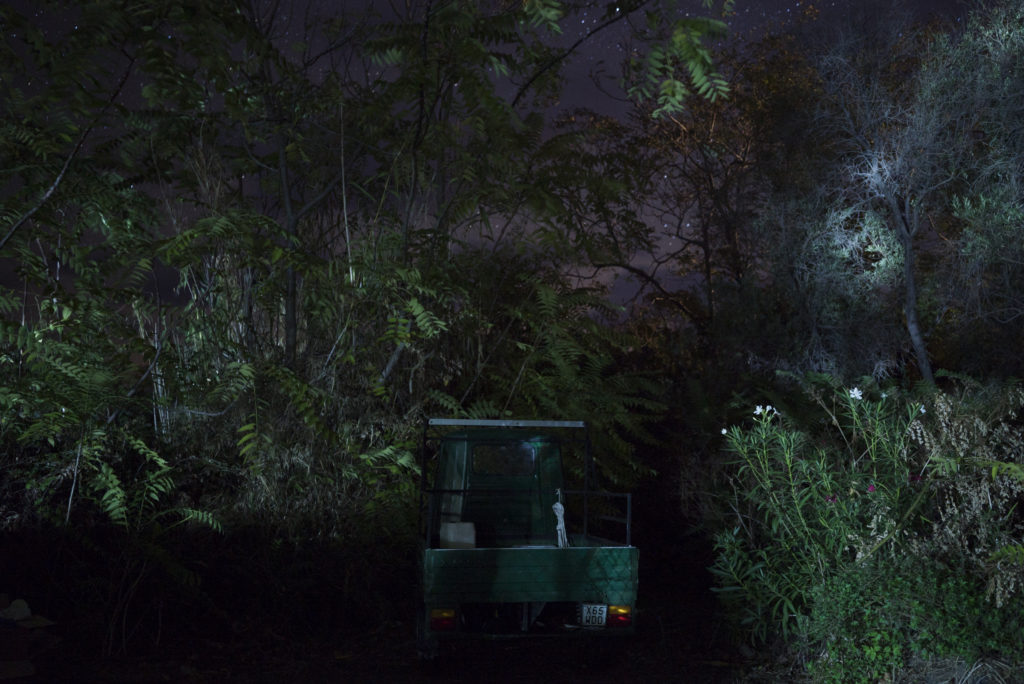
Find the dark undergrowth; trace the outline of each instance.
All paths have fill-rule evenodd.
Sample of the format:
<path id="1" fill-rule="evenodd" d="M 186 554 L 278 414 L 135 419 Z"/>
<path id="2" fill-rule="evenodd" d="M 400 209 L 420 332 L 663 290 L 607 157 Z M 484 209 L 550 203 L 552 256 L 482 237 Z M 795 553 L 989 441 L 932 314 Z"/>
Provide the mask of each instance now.
<path id="1" fill-rule="evenodd" d="M 0 562 L 1 592 L 27 601 L 33 612 L 55 623 L 39 629 L 24 655 L 32 662 L 37 675 L 20 681 L 128 682 L 133 681 L 330 681 L 343 677 L 375 682 L 418 678 L 412 618 L 416 599 L 416 552 L 372 533 L 347 541 L 288 543 L 257 527 L 216 532 L 206 528 L 184 526 L 162 537 L 160 547 L 126 539 L 122 529 L 98 527 L 87 532 L 60 527 L 4 533 Z M 712 681 L 724 676 L 737 661 L 721 638 L 707 567 L 712 546 L 696 528 L 679 522 L 677 510 L 654 483 L 636 495 L 634 542 L 641 548 L 641 581 L 637 637 L 623 644 L 480 643 L 455 645 L 448 649 L 447 679 L 457 681 L 493 667 L 493 679 L 532 681 L 531 673 L 558 672 L 571 678 L 586 670 L 591 681 L 611 681 L 623 670 L 669 676 L 683 666 L 701 668 Z"/>

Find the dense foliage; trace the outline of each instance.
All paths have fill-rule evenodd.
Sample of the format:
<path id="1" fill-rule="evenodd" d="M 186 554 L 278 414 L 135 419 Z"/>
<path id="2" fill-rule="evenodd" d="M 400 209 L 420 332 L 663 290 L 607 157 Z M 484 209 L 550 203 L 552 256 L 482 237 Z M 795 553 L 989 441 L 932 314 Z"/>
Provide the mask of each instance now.
<path id="1" fill-rule="evenodd" d="M 785 30 L 723 40 L 732 2 L 654 0 L 606 4 L 578 40 L 561 32 L 589 2 L 453 0 L 333 9 L 314 2 L 301 16 L 279 2 L 41 2 L 31 15 L 0 7 L 0 340 L 0 531 L 61 539 L 51 562 L 81 575 L 108 574 L 65 590 L 104 624 L 99 645 L 112 652 L 160 635 L 164 601 L 209 601 L 215 590 L 236 585 L 234 609 L 267 611 L 256 595 L 275 578 L 300 599 L 276 617 L 306 626 L 330 620 L 303 560 L 313 554 L 332 575 L 327 591 L 374 620 L 407 608 L 419 478 L 415 449 L 425 416 L 587 419 L 596 435 L 601 476 L 625 489 L 659 476 L 681 480 L 682 513 L 716 541 L 715 577 L 739 636 L 795 653 L 817 679 L 875 681 L 919 660 L 1018 654 L 1022 525 L 1014 504 L 1022 483 L 1017 349 L 1024 332 L 1021 220 L 1023 14 L 1011 2 L 974 12 L 968 26 L 914 25 L 872 10 L 837 34 L 816 22 L 813 7 Z M 622 117 L 560 108 L 563 66 L 588 40 L 611 26 L 630 27 L 621 75 Z"/>
<path id="2" fill-rule="evenodd" d="M 3 178 L 0 385 L 0 512 L 6 532 L 67 531 L 69 548 L 106 549 L 118 568 L 111 589 L 83 605 L 109 625 L 102 646 L 122 650 L 140 630 L 158 636 L 161 625 L 134 623 L 176 590 L 196 583 L 210 533 L 227 532 L 238 558 L 252 552 L 248 545 L 318 549 L 344 568 L 336 594 L 380 620 L 381 595 L 411 567 L 418 471 L 413 451 L 425 416 L 587 418 L 601 434 L 598 459 L 604 476 L 627 487 L 652 469 L 635 455 L 636 445 L 653 442 L 646 425 L 662 411 L 663 383 L 646 369 L 619 370 L 631 339 L 602 323 L 619 315 L 598 281 L 565 277 L 585 260 L 584 214 L 616 203 L 617 185 L 567 172 L 568 154 L 583 144 L 579 136 L 548 136 L 543 111 L 558 94 L 560 69 L 572 50 L 559 47 L 560 19 L 580 8 L 571 3 L 429 2 L 399 10 L 373 6 L 336 12 L 313 6 L 302 16 L 281 3 L 124 3 L 108 0 L 92 3 L 41 3 L 28 16 L 9 6 L 0 10 L 6 38 L 0 56 Z M 686 90 L 676 72 L 706 96 L 723 92 L 700 45 L 702 24 L 684 19 L 650 39 L 668 41 L 646 78 L 674 83 L 660 106 L 678 107 Z M 268 578 L 290 572 L 287 554 L 272 554 L 252 569 Z M 640 3 L 624 12 L 609 4 L 602 27 L 655 7 Z M 395 554 L 411 559 L 388 574 L 373 570 Z"/>
<path id="3" fill-rule="evenodd" d="M 724 604 L 751 638 L 760 643 L 780 635 L 797 643 L 815 676 L 827 681 L 872 681 L 896 676 L 904 665 L 933 658 L 976 658 L 1020 652 L 1020 612 L 1024 526 L 1015 506 L 1024 487 L 1024 465 L 1018 413 L 1024 399 L 1020 389 L 956 382 L 954 390 L 915 397 L 870 385 L 842 387 L 827 377 L 810 378 L 803 387 L 811 403 L 781 409 L 757 405 L 751 423 L 724 431 L 732 454 L 728 526 L 716 535 L 717 560 L 713 568 Z"/>

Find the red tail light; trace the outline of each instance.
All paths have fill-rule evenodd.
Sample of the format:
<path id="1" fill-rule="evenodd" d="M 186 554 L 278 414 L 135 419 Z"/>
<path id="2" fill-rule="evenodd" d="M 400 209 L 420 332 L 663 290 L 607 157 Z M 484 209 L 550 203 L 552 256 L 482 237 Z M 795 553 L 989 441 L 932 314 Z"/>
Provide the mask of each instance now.
<path id="1" fill-rule="evenodd" d="M 627 627 L 632 625 L 632 615 L 631 606 L 608 605 L 607 627 Z"/>
<path id="2" fill-rule="evenodd" d="M 456 611 L 452 608 L 443 608 L 439 609 L 431 609 L 429 619 L 430 630 L 435 631 L 447 631 L 454 630 L 456 626 Z"/>

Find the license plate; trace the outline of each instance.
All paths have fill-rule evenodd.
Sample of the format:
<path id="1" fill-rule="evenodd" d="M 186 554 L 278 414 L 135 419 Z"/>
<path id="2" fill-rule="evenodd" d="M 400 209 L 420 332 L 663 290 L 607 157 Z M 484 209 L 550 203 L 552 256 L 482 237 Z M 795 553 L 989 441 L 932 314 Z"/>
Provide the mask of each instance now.
<path id="1" fill-rule="evenodd" d="M 607 605 L 603 604 L 582 604 L 581 624 L 584 628 L 591 627 L 589 628 L 603 627 L 606 625 L 607 613 Z"/>

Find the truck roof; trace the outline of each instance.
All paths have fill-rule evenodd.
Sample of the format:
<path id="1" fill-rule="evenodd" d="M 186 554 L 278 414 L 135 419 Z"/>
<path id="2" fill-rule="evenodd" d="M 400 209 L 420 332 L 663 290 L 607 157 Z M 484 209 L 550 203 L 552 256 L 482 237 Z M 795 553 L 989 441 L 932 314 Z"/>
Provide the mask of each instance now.
<path id="1" fill-rule="evenodd" d="M 503 419 L 462 419 L 428 418 L 428 426 L 471 427 L 531 428 L 586 428 L 586 421 L 550 421 Z"/>

